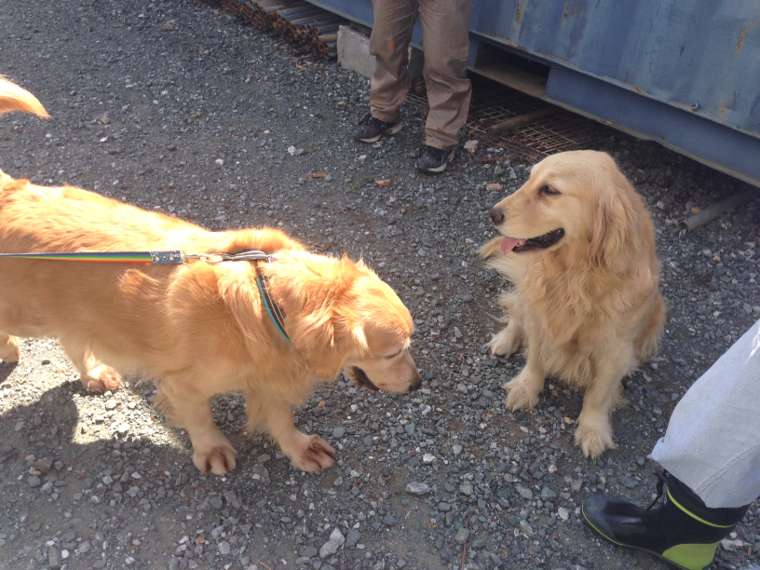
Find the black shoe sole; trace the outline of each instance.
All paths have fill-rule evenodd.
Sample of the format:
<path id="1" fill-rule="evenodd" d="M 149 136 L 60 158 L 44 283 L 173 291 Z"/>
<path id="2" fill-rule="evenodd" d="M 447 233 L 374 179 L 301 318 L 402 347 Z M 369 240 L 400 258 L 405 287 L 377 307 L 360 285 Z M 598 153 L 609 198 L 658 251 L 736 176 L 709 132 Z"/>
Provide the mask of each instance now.
<path id="1" fill-rule="evenodd" d="M 455 152 L 454 154 L 453 150 L 449 155 L 444 161 L 441 165 L 433 168 L 429 168 L 421 167 L 417 162 L 417 169 L 423 172 L 434 173 L 438 173 L 443 172 L 446 168 L 447 163 L 453 161 Z"/>
<path id="2" fill-rule="evenodd" d="M 372 143 L 377 141 L 381 138 L 383 134 L 388 135 L 393 135 L 397 133 L 402 129 L 403 125 L 400 120 L 397 124 L 387 129 L 374 137 L 368 138 L 363 138 L 355 137 L 357 141 L 368 143 Z"/>

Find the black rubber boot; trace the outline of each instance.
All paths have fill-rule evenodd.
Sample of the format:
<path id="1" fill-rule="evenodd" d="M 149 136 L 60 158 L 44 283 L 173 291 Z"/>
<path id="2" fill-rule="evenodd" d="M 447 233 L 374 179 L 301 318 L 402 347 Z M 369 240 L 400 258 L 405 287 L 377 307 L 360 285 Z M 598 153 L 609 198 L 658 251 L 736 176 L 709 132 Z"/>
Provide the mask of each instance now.
<path id="1" fill-rule="evenodd" d="M 684 484 L 667 472 L 663 475 L 659 475 L 658 496 L 649 508 L 643 509 L 631 503 L 605 495 L 595 495 L 588 497 L 582 506 L 583 519 L 594 531 L 607 540 L 617 545 L 646 551 L 662 559 L 670 565 L 683 570 L 702 570 L 712 562 L 716 548 L 743 517 L 749 507 L 713 509 L 707 508 L 700 498 Z M 663 493 L 663 485 L 668 485 L 664 501 L 655 507 Z"/>

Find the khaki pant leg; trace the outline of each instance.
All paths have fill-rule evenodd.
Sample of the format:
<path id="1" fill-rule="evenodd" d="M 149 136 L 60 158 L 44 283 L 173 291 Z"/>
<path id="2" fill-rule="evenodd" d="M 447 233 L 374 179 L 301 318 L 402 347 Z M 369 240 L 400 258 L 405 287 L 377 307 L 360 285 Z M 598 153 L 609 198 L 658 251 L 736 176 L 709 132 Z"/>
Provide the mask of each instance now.
<path id="1" fill-rule="evenodd" d="M 371 79 L 370 102 L 372 116 L 385 122 L 397 122 L 400 118 L 399 109 L 405 98 L 408 91 L 408 46 L 412 36 L 413 28 L 417 16 L 418 4 L 416 0 L 373 0 L 374 16 L 374 25 L 370 39 L 370 54 L 375 57 L 375 67 Z"/>
<path id="2" fill-rule="evenodd" d="M 471 95 L 471 84 L 466 74 L 469 55 L 469 34 L 472 0 L 420 0 L 420 17 L 422 26 L 426 85 L 430 111 L 426 123 L 426 144 L 444 150 L 454 149 L 459 143 L 458 132 L 466 123 Z"/>

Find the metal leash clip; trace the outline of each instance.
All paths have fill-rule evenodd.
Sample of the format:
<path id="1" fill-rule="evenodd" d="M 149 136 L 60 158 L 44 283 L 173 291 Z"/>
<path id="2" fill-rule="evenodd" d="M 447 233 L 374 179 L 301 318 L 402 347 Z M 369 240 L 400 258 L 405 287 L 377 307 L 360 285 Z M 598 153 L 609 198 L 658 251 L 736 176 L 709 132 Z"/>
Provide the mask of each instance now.
<path id="1" fill-rule="evenodd" d="M 261 250 L 248 250 L 243 252 L 233 253 L 183 254 L 184 260 L 200 260 L 210 264 L 217 264 L 226 261 L 265 261 L 269 260 L 270 256 Z"/>

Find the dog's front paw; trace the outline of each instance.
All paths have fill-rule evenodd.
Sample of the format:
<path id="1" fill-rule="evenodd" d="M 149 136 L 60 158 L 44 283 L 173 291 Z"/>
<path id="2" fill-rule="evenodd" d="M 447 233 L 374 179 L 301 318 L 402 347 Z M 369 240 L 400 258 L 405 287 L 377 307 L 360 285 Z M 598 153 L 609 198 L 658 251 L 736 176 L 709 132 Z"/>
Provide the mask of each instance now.
<path id="1" fill-rule="evenodd" d="M 579 424 L 575 434 L 575 442 L 581 449 L 587 458 L 595 459 L 601 455 L 605 450 L 617 448 L 613 441 L 611 428 L 603 426 L 593 426 L 586 424 Z"/>
<path id="2" fill-rule="evenodd" d="M 21 353 L 18 341 L 13 337 L 4 334 L 5 339 L 0 339 L 0 359 L 7 363 L 15 363 L 19 361 Z"/>
<path id="3" fill-rule="evenodd" d="M 82 383 L 87 390 L 103 393 L 103 392 L 117 389 L 120 385 L 122 380 L 120 374 L 111 367 L 101 364 L 90 370 L 85 374 L 80 377 Z"/>
<path id="4" fill-rule="evenodd" d="M 316 435 L 307 436 L 303 434 L 304 438 L 303 443 L 303 448 L 298 454 L 291 457 L 293 466 L 304 471 L 309 472 L 320 471 L 328 468 L 333 465 L 336 453 L 334 449 L 324 440 L 320 437 Z"/>
<path id="5" fill-rule="evenodd" d="M 524 369 L 519 375 L 512 380 L 502 385 L 503 390 L 508 390 L 507 407 L 513 411 L 520 409 L 524 409 L 531 410 L 538 404 L 540 392 L 543 386 L 543 379 L 531 378 Z"/>
<path id="6" fill-rule="evenodd" d="M 521 347 L 521 338 L 516 334 L 514 330 L 508 327 L 503 329 L 498 333 L 492 335 L 492 339 L 486 344 L 490 349 L 492 354 L 508 357 L 515 353 Z"/>
<path id="7" fill-rule="evenodd" d="M 238 454 L 229 442 L 224 443 L 204 450 L 195 450 L 193 456 L 193 461 L 195 465 L 204 476 L 210 473 L 217 475 L 225 475 L 236 467 L 236 458 Z"/>

